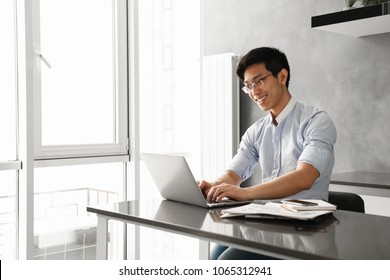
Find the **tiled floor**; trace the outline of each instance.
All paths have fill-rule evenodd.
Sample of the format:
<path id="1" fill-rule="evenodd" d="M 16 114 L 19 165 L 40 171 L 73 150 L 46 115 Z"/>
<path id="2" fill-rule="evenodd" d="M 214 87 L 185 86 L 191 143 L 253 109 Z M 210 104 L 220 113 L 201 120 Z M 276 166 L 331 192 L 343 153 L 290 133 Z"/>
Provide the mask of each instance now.
<path id="1" fill-rule="evenodd" d="M 55 235 L 35 237 L 35 247 L 34 260 L 92 260 L 96 259 L 96 226 L 88 229 L 74 231 L 67 234 L 63 234 Z M 188 237 L 174 234 L 166 232 L 143 228 L 141 231 L 141 239 L 139 243 L 141 251 L 140 257 L 144 260 L 163 259 L 175 260 L 192 259 L 196 260 L 198 257 L 198 240 Z M 113 255 L 109 255 L 109 259 L 122 258 L 114 252 Z M 115 236 L 112 241 L 115 243 Z M 49 247 L 44 245 L 49 243 Z M 70 238 L 73 241 L 69 242 Z"/>
<path id="2" fill-rule="evenodd" d="M 72 232 L 72 236 L 77 238 L 72 238 L 71 242 L 66 236 L 70 236 L 65 234 L 55 236 L 44 236 L 36 237 L 34 259 L 37 260 L 92 260 L 96 259 L 96 228 L 91 228 L 84 230 L 79 230 Z M 46 247 L 45 244 L 50 244 Z"/>
<path id="3" fill-rule="evenodd" d="M 52 252 L 44 252 L 35 256 L 33 260 L 95 260 L 96 258 L 96 246 L 90 246 L 79 248 L 66 248 L 66 246 L 59 246 L 55 248 L 52 248 Z"/>

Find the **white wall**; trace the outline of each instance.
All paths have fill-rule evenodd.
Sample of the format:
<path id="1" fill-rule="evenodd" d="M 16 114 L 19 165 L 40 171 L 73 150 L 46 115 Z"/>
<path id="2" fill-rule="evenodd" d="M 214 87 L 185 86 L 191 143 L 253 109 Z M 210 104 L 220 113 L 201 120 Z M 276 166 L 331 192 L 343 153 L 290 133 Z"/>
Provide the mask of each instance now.
<path id="1" fill-rule="evenodd" d="M 285 52 L 290 62 L 291 72 L 290 90 L 297 99 L 325 110 L 330 114 L 337 128 L 338 137 L 335 149 L 336 160 L 333 173 L 360 171 L 390 173 L 390 151 L 388 139 L 390 139 L 390 127 L 387 122 L 390 118 L 390 81 L 388 77 L 390 72 L 390 33 L 359 38 L 311 29 L 311 16 L 341 11 L 345 4 L 344 0 L 273 0 L 203 0 L 203 55 L 209 55 L 227 52 L 244 54 L 253 48 L 264 46 L 274 46 Z M 264 114 L 245 95 L 240 95 L 241 114 L 240 119 L 241 133 L 258 118 Z M 386 214 L 390 212 L 387 199 L 377 199 L 373 197 L 365 197 L 367 212 Z"/>
<path id="2" fill-rule="evenodd" d="M 363 171 L 390 172 L 390 151 L 388 141 L 390 137 L 390 127 L 386 122 L 390 117 L 390 82 L 388 78 L 390 71 L 390 33 L 359 38 L 311 29 L 311 16 L 340 11 L 346 3 L 342 0 L 273 0 L 204 0 L 203 5 L 203 54 L 208 55 L 229 52 L 237 52 L 243 55 L 253 48 L 264 46 L 274 46 L 284 51 L 289 59 L 291 70 L 290 90 L 297 99 L 326 110 L 334 120 L 338 133 L 338 139 L 336 145 L 336 155 L 335 172 Z M 242 105 L 241 126 L 242 131 L 263 113 L 257 107 L 246 101 Z"/>

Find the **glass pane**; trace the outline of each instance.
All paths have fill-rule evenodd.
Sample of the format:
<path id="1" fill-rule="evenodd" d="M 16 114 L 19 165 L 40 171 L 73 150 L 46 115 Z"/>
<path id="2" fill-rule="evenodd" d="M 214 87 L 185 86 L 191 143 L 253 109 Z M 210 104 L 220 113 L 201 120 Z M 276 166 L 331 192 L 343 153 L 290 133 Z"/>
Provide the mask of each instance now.
<path id="1" fill-rule="evenodd" d="M 200 26 L 200 0 L 194 0 L 182 1 L 178 0 L 144 0 L 139 2 L 139 37 L 140 117 L 140 140 L 142 152 L 177 153 L 185 155 L 195 175 L 198 174 L 200 163 L 200 140 L 198 131 L 200 127 Z M 198 259 L 198 240 L 183 236 L 160 232 L 140 227 L 141 234 L 140 259 Z M 146 168 L 142 164 L 141 169 L 141 187 L 140 192 L 141 198 L 160 197 L 158 192 Z"/>
<path id="2" fill-rule="evenodd" d="M 16 61 L 15 57 L 16 53 L 15 38 L 14 30 L 15 32 L 14 19 L 15 21 L 14 11 L 14 0 L 0 0 L 0 36 L 1 40 L 0 49 L 0 53 L 3 54 L 0 65 L 0 129 L 1 133 L 0 142 L 0 161 L 12 160 L 16 160 L 16 102 L 16 84 L 15 65 Z"/>
<path id="3" fill-rule="evenodd" d="M 68 145 L 116 143 L 116 105 L 115 70 L 114 16 L 112 0 L 40 0 L 40 21 L 41 53 L 50 65 L 50 69 L 45 63 L 41 62 L 42 133 L 42 145 Z"/>
<path id="4" fill-rule="evenodd" d="M 16 212 L 17 208 L 16 191 L 16 171 L 0 171 L 0 239 L 0 260 L 12 260 L 16 259 L 16 247 L 17 241 L 16 236 L 17 219 Z"/>
<path id="5" fill-rule="evenodd" d="M 176 153 L 184 154 L 189 161 L 192 169 L 196 174 L 200 163 L 200 106 L 200 0 L 187 1 L 173 0 L 146 0 L 139 2 L 139 38 L 140 116 L 140 134 L 141 152 Z M 150 191 L 145 191 L 146 196 Z"/>
<path id="6" fill-rule="evenodd" d="M 85 210 L 88 205 L 111 203 L 123 200 L 123 169 L 123 163 L 111 163 L 107 164 L 78 165 L 74 166 L 39 168 L 35 169 L 34 226 L 35 259 L 96 259 L 96 230 L 97 218 L 95 214 L 90 214 Z M 110 223 L 110 232 L 109 255 L 111 259 L 122 258 L 119 243 L 122 239 L 120 233 L 120 223 Z"/>

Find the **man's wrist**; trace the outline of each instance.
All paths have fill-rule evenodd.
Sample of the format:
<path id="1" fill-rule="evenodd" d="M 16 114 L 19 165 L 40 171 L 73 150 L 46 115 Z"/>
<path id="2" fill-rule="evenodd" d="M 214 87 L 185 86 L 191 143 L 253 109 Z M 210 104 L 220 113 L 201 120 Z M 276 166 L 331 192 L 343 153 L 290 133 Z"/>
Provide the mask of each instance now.
<path id="1" fill-rule="evenodd" d="M 217 180 L 211 183 L 211 184 L 213 187 L 221 184 L 221 182 L 220 182 Z"/>

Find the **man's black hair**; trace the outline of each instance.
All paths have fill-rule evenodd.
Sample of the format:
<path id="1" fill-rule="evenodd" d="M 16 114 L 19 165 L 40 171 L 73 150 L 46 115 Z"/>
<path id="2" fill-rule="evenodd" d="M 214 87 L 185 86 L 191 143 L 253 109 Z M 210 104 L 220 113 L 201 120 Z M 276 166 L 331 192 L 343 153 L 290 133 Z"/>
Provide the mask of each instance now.
<path id="1" fill-rule="evenodd" d="M 290 77 L 290 69 L 288 61 L 286 55 L 278 49 L 269 47 L 260 47 L 262 48 L 257 48 L 250 51 L 241 59 L 237 67 L 236 73 L 243 82 L 244 80 L 244 74 L 246 69 L 250 66 L 256 64 L 260 64 L 264 63 L 266 69 L 271 72 L 274 77 L 277 77 L 278 73 L 284 68 L 288 71 L 288 75 L 286 85 L 288 88 Z"/>

